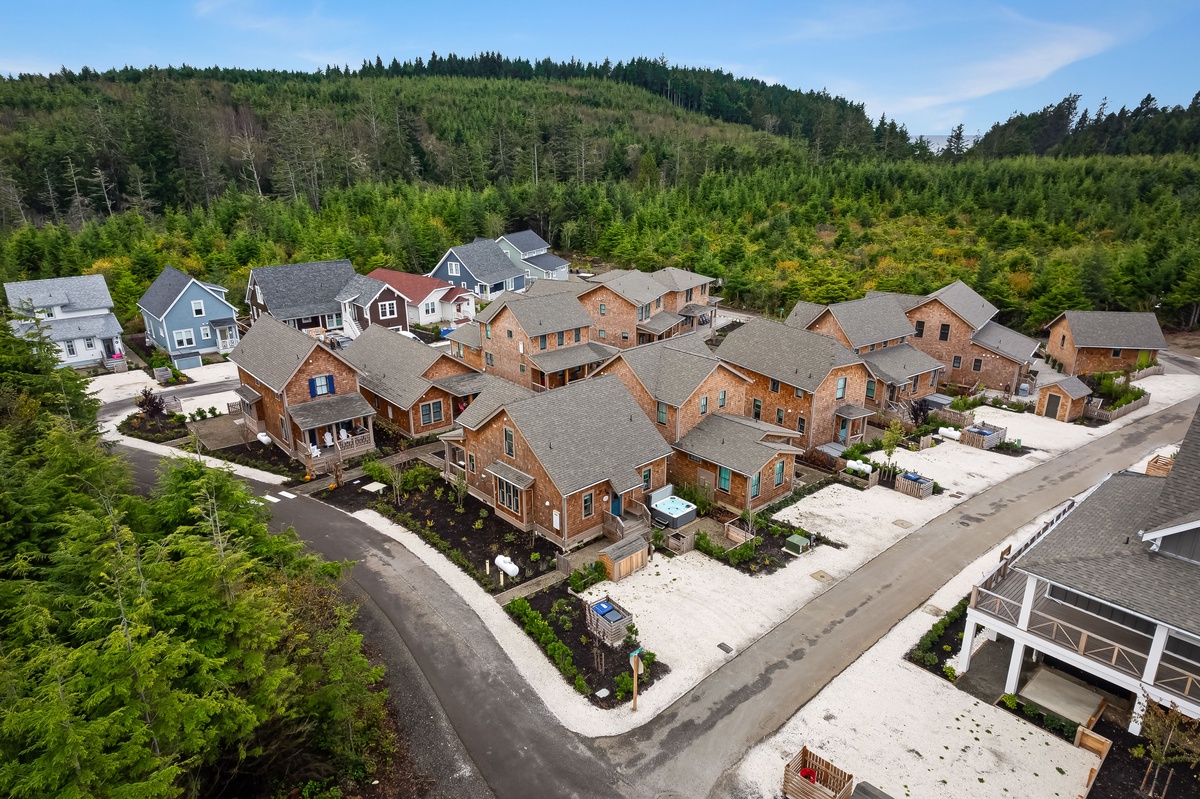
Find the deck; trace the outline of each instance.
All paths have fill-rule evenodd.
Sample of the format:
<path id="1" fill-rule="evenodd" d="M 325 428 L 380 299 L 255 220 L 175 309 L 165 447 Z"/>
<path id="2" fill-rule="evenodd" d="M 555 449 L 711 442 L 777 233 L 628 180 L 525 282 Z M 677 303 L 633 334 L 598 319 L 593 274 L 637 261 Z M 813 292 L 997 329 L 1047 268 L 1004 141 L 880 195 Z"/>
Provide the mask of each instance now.
<path id="1" fill-rule="evenodd" d="M 1152 637 L 1050 598 L 1044 581 L 1037 586 L 1027 632 L 1137 679 L 1142 679 L 1151 647 Z M 995 574 L 974 589 L 971 604 L 977 611 L 1009 625 L 1018 626 L 1027 577 L 1023 572 L 999 569 Z M 1194 702 L 1200 701 L 1200 667 L 1169 653 L 1164 653 L 1153 682 L 1155 686 Z"/>

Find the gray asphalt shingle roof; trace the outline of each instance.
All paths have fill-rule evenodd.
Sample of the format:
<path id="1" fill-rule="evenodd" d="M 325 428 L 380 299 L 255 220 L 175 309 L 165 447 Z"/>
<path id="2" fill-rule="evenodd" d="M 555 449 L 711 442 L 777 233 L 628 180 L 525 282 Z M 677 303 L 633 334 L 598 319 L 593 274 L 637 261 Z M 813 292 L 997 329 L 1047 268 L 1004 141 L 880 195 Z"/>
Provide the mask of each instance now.
<path id="1" fill-rule="evenodd" d="M 456 425 L 474 430 L 503 406 L 535 396 L 532 391 L 502 379 L 498 379 L 486 387 L 455 420 Z"/>
<path id="2" fill-rule="evenodd" d="M 192 278 L 179 270 L 171 266 L 166 266 L 140 299 L 137 305 L 157 319 L 161 319 L 167 310 L 191 282 Z"/>
<path id="3" fill-rule="evenodd" d="M 830 305 L 829 309 L 854 349 L 915 334 L 915 330 L 904 312 L 893 298 L 881 296 L 868 296 L 861 299 Z"/>
<path id="4" fill-rule="evenodd" d="M 291 417 L 303 431 L 356 418 L 373 416 L 377 414 L 368 401 L 357 390 L 348 393 L 332 395 L 324 398 L 288 406 L 288 412 Z"/>
<path id="5" fill-rule="evenodd" d="M 737 366 L 776 379 L 782 383 L 814 393 L 833 368 L 864 362 L 861 358 L 836 340 L 816 333 L 756 317 L 728 335 L 716 352 L 719 358 Z"/>
<path id="6" fill-rule="evenodd" d="M 475 317 L 477 322 L 491 323 L 504 308 L 508 308 L 526 335 L 532 337 L 580 328 L 586 328 L 592 325 L 592 318 L 574 295 L 568 293 L 552 293 L 535 296 L 509 294 L 492 303 Z"/>
<path id="7" fill-rule="evenodd" d="M 651 303 L 668 292 L 668 287 L 644 272 L 629 270 L 611 270 L 610 272 L 595 276 L 590 281 L 606 286 L 619 295 L 635 305 L 640 306 Z"/>
<path id="8" fill-rule="evenodd" d="M 900 385 L 915 377 L 945 367 L 941 362 L 907 343 L 889 347 L 862 354 L 863 358 L 872 374 L 890 384 Z"/>
<path id="9" fill-rule="evenodd" d="M 1031 362 L 1039 345 L 1037 341 L 1014 331 L 994 321 L 988 321 L 974 333 L 971 339 L 974 343 L 1019 363 Z"/>
<path id="10" fill-rule="evenodd" d="M 525 262 L 544 271 L 555 271 L 563 267 L 568 266 L 570 262 L 552 253 L 547 252 L 535 256 L 531 256 L 521 259 Z"/>
<path id="11" fill-rule="evenodd" d="M 334 299 L 339 303 L 346 302 L 352 302 L 360 305 L 364 305 L 374 298 L 384 289 L 389 286 L 384 282 L 364 275 L 354 274 L 336 295 Z"/>
<path id="12" fill-rule="evenodd" d="M 260 316 L 229 355 L 228 359 L 276 391 L 282 391 L 287 381 L 303 361 L 319 343 L 313 338 L 270 316 Z"/>
<path id="13" fill-rule="evenodd" d="M 529 297 L 547 296 L 553 294 L 568 294 L 577 296 L 595 286 L 574 276 L 570 276 L 567 280 L 535 280 L 527 289 L 524 296 Z"/>
<path id="14" fill-rule="evenodd" d="M 920 295 L 915 295 L 895 292 L 867 291 L 866 297 L 888 297 L 893 299 L 903 311 L 907 311 L 926 301 L 927 297 Z"/>
<path id="15" fill-rule="evenodd" d="M 705 284 L 713 282 L 712 278 L 686 270 L 675 267 L 666 267 L 649 274 L 652 278 L 673 291 L 683 291 L 689 288 L 695 288 Z"/>
<path id="16" fill-rule="evenodd" d="M 521 489 L 526 489 L 533 484 L 535 478 L 501 461 L 495 461 L 484 470 Z"/>
<path id="17" fill-rule="evenodd" d="M 433 386 L 432 381 L 424 377 L 424 373 L 444 354 L 423 343 L 377 325 L 372 325 L 342 349 L 341 355 L 361 371 L 360 380 L 362 385 L 401 408 L 408 410 Z"/>
<path id="18" fill-rule="evenodd" d="M 654 399 L 676 407 L 682 406 L 695 392 L 706 378 L 723 364 L 708 348 L 699 334 L 692 333 L 623 350 L 616 357 L 625 362 Z"/>
<path id="19" fill-rule="evenodd" d="M 54 342 L 72 341 L 89 337 L 108 338 L 119 336 L 122 332 L 121 324 L 112 313 L 106 313 L 87 316 L 39 320 L 48 340 Z M 12 324 L 18 335 L 26 336 L 36 329 L 36 323 L 18 320 L 13 320 Z"/>
<path id="20" fill-rule="evenodd" d="M 993 305 L 960 280 L 958 280 L 928 295 L 926 299 L 938 299 L 952 311 L 970 325 L 973 329 L 978 330 L 984 326 L 998 311 Z"/>
<path id="21" fill-rule="evenodd" d="M 506 406 L 505 410 L 554 484 L 564 496 L 610 480 L 615 490 L 626 491 L 643 484 L 639 468 L 648 463 L 669 456 L 672 450 L 618 378 L 613 376 L 577 382 Z"/>
<path id="22" fill-rule="evenodd" d="M 1092 393 L 1091 389 L 1077 377 L 1069 377 L 1043 387 L 1046 388 L 1053 386 L 1063 391 L 1070 399 L 1077 399 L 1088 396 Z"/>
<path id="23" fill-rule="evenodd" d="M 348 260 L 330 261 L 277 265 L 252 269 L 249 278 L 261 288 L 264 303 L 271 315 L 280 320 L 300 318 L 336 313 L 341 310 L 340 302 L 336 298 L 341 290 L 357 275 Z"/>
<path id="24" fill-rule="evenodd" d="M 517 266 L 494 240 L 486 239 L 478 239 L 470 244 L 458 245 L 451 248 L 458 261 L 465 266 L 477 280 L 490 286 L 524 274 L 523 269 Z"/>
<path id="25" fill-rule="evenodd" d="M 802 450 L 788 443 L 764 440 L 772 436 L 794 438 L 800 435 L 795 431 L 743 417 L 724 414 L 710 414 L 703 419 L 675 444 L 676 449 L 744 475 L 756 474 L 781 453 L 801 454 Z"/>
<path id="26" fill-rule="evenodd" d="M 637 324 L 637 328 L 653 335 L 659 335 L 678 325 L 683 321 L 683 317 L 666 310 L 662 310 L 645 320 Z"/>
<path id="27" fill-rule="evenodd" d="M 798 301 L 789 314 L 784 324 L 800 328 L 806 328 L 814 321 L 826 310 L 827 306 L 819 304 L 802 301 Z"/>
<path id="28" fill-rule="evenodd" d="M 447 337 L 446 335 L 447 340 L 465 345 L 474 349 L 481 349 L 482 342 L 479 325 L 474 321 L 470 321 L 453 330 Z"/>
<path id="29" fill-rule="evenodd" d="M 1155 313 L 1114 312 L 1106 311 L 1066 311 L 1049 324 L 1052 325 L 1065 316 L 1071 331 L 1071 335 L 1076 347 L 1144 349 L 1165 349 L 1167 344 Z"/>
<path id="30" fill-rule="evenodd" d="M 502 379 L 494 375 L 472 371 L 466 373 L 436 378 L 431 381 L 434 385 L 457 397 L 476 395 Z"/>
<path id="31" fill-rule="evenodd" d="M 1168 479 L 1123 472 L 1112 475 L 1053 529 L 1016 560 L 1013 567 L 1100 600 L 1196 634 L 1200 634 L 1200 566 L 1170 556 L 1152 552 L 1149 544 L 1141 541 L 1136 534 L 1161 499 Z M 1194 493 L 1196 474 L 1188 475 Z"/>
<path id="32" fill-rule="evenodd" d="M 1194 417 L 1161 492 L 1157 502 L 1147 516 L 1144 529 L 1151 532 L 1195 520 L 1200 513 L 1200 412 Z"/>
<path id="33" fill-rule="evenodd" d="M 8 305 L 15 310 L 28 305 L 35 309 L 60 306 L 68 312 L 112 308 L 113 303 L 103 276 L 98 274 L 4 283 Z"/>
<path id="34" fill-rule="evenodd" d="M 522 253 L 526 253 L 541 249 L 549 249 L 549 244 L 537 234 L 531 230 L 526 230 L 505 234 L 501 237 Z"/>
<path id="35" fill-rule="evenodd" d="M 543 373 L 550 373 L 572 369 L 589 364 L 600 363 L 610 358 L 619 351 L 615 348 L 596 342 L 586 342 L 581 344 L 539 352 L 531 355 L 530 359 Z"/>

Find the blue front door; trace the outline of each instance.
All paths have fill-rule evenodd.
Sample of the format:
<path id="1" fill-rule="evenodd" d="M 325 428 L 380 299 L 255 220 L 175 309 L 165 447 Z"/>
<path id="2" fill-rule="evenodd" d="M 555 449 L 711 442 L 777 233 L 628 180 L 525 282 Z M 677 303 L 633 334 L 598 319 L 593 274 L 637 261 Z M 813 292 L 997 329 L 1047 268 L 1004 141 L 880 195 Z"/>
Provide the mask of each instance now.
<path id="1" fill-rule="evenodd" d="M 614 494 L 611 506 L 611 511 L 614 516 L 620 517 L 622 514 L 622 497 L 618 494 Z"/>

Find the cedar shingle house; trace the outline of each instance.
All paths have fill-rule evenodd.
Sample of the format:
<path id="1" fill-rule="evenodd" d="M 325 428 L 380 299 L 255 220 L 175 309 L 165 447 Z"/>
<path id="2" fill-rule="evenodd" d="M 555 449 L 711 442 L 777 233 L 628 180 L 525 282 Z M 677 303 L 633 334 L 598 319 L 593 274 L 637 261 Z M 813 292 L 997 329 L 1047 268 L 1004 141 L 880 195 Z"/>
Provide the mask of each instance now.
<path id="1" fill-rule="evenodd" d="M 805 451 L 829 443 L 847 446 L 863 438 L 867 419 L 874 413 L 865 407 L 867 384 L 872 378 L 863 358 L 833 338 L 773 321 L 755 318 L 729 334 L 716 352 L 719 358 L 753 381 L 747 385 L 746 416 L 799 432 L 798 446 Z"/>
<path id="2" fill-rule="evenodd" d="M 507 401 L 503 395 L 529 393 L 518 386 L 496 386 L 484 391 L 459 419 L 460 428 L 440 436 L 445 443 L 447 480 L 464 474 L 470 493 L 493 507 L 497 516 L 521 530 L 533 531 L 568 550 L 607 533 L 616 539 L 649 531 L 646 494 L 667 484 L 667 460 L 672 451 L 617 377 L 609 377 L 574 383 L 555 391 Z"/>
<path id="3" fill-rule="evenodd" d="M 1093 393 L 1089 387 L 1076 377 L 1072 377 L 1039 386 L 1035 414 L 1066 422 L 1072 422 L 1084 416 L 1088 397 Z"/>
<path id="4" fill-rule="evenodd" d="M 269 316 L 262 316 L 228 357 L 237 366 L 240 384 L 235 391 L 241 400 L 243 425 L 254 434 L 264 433 L 291 457 L 304 463 L 310 475 L 328 471 L 334 462 L 375 449 L 372 422 L 376 412 L 360 392 L 358 368 L 315 338 Z"/>
<path id="5" fill-rule="evenodd" d="M 709 296 L 708 287 L 713 279 L 673 267 L 669 267 L 652 273 L 617 269 L 594 276 L 588 281 L 594 285 L 579 292 L 579 299 L 591 316 L 597 329 L 597 340 L 622 349 L 648 343 L 695 330 L 698 326 L 711 324 L 716 309 Z"/>
<path id="6" fill-rule="evenodd" d="M 405 298 L 386 283 L 356 273 L 348 260 L 280 265 L 251 269 L 246 296 L 253 321 L 266 314 L 299 330 L 319 329 L 338 333 L 352 339 L 373 324 L 396 330 L 408 330 L 408 323 Z"/>
<path id="7" fill-rule="evenodd" d="M 1126 472 L 1111 475 L 1057 524 L 1017 548 L 973 589 L 962 649 L 961 671 L 968 671 L 974 635 L 980 626 L 1015 642 L 1005 690 L 1012 694 L 1020 690 L 1030 654 L 1040 653 L 1099 678 L 1111 692 L 1129 694 L 1136 704 L 1129 730 L 1139 732 L 1145 697 L 1164 705 L 1174 703 L 1191 718 L 1200 718 L 1200 539 L 1200 416 L 1194 419 L 1167 478 Z"/>
<path id="8" fill-rule="evenodd" d="M 698 334 L 688 334 L 621 351 L 596 371 L 596 375 L 617 375 L 668 443 L 674 443 L 707 416 L 716 413 L 744 414 L 746 407 L 746 388 L 751 380 L 717 358 Z"/>
<path id="9" fill-rule="evenodd" d="M 99 363 L 110 369 L 124 371 L 125 365 L 120 323 L 112 312 L 113 302 L 102 274 L 5 283 L 4 288 L 8 304 L 16 316 L 9 321 L 18 336 L 37 337 L 39 327 L 47 340 L 57 348 L 58 366 L 87 366 Z"/>
<path id="10" fill-rule="evenodd" d="M 475 372 L 443 351 L 381 327 L 373 326 L 340 351 L 340 355 L 360 370 L 360 391 L 380 417 L 408 437 L 417 438 L 451 429 L 455 419 L 490 382 L 500 379 Z"/>
<path id="11" fill-rule="evenodd" d="M 1139 364 L 1149 365 L 1167 345 L 1155 314 L 1101 311 L 1065 311 L 1048 325 L 1047 354 L 1064 364 L 1065 374 L 1076 375 L 1120 371 L 1137 368 Z"/>
<path id="12" fill-rule="evenodd" d="M 713 413 L 704 418 L 674 444 L 675 451 L 669 463 L 669 478 L 673 483 L 696 486 L 717 503 L 738 513 L 744 510 L 756 512 L 792 491 L 795 457 L 805 452 L 793 443 L 803 437 L 795 431 L 741 416 Z"/>

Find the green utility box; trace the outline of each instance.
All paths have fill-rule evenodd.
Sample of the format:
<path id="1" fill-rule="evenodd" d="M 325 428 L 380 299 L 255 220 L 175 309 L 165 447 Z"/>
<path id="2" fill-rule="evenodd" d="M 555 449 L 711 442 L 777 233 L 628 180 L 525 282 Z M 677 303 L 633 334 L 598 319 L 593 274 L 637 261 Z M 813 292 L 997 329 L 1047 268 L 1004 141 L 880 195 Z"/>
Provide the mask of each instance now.
<path id="1" fill-rule="evenodd" d="M 788 551 L 798 555 L 807 551 L 810 547 L 810 542 L 807 537 L 795 534 L 785 539 L 784 548 Z"/>

